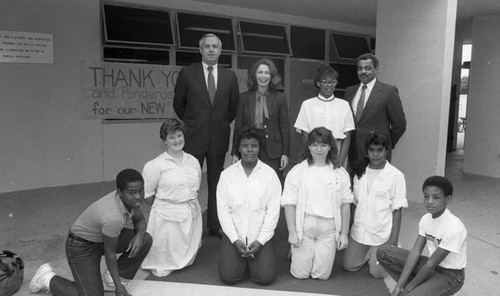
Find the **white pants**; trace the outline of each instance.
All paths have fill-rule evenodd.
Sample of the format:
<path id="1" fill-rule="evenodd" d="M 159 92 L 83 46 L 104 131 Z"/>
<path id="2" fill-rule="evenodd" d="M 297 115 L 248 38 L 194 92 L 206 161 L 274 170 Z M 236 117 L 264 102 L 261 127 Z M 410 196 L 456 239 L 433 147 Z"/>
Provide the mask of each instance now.
<path id="1" fill-rule="evenodd" d="M 328 279 L 331 273 L 336 252 L 335 228 L 334 219 L 308 215 L 306 214 L 303 226 L 303 237 L 298 248 L 292 247 L 292 251 L 291 274 L 298 279 L 304 279 L 310 277 L 324 280 Z"/>

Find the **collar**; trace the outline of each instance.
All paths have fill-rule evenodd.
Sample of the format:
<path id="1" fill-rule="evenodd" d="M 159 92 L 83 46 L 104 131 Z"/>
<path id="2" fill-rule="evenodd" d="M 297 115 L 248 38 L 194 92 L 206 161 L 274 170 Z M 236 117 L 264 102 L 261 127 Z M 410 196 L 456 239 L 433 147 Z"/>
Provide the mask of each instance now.
<path id="1" fill-rule="evenodd" d="M 202 61 L 202 66 L 204 71 L 207 72 L 208 72 L 208 66 L 210 66 Z M 213 68 L 214 73 L 216 70 L 217 72 L 218 66 L 218 64 L 216 64 L 212 66 Z"/>
<path id="2" fill-rule="evenodd" d="M 257 163 L 254 169 L 254 170 L 258 168 L 262 168 L 263 162 L 259 160 L 258 158 Z M 241 158 L 236 164 L 237 167 L 243 171 L 244 171 L 244 169 L 241 163 Z"/>
<path id="3" fill-rule="evenodd" d="M 374 78 L 373 80 L 366 84 L 368 92 L 369 90 L 370 92 L 373 88 L 377 80 L 377 78 Z M 364 83 L 360 83 L 359 90 L 361 91 L 363 84 Z"/>
<path id="4" fill-rule="evenodd" d="M 317 97 L 319 100 L 327 102 L 332 101 L 335 99 L 335 96 L 333 95 L 327 98 L 326 98 L 320 94 L 318 94 Z"/>
<path id="5" fill-rule="evenodd" d="M 128 210 L 123 202 L 119 196 L 117 192 L 117 190 L 114 191 L 115 200 L 119 208 L 121 213 L 128 216 L 130 218 L 132 218 L 135 213 L 134 209 L 133 209 L 130 211 L 128 211 Z"/>
<path id="6" fill-rule="evenodd" d="M 163 152 L 163 156 L 166 160 L 170 160 L 175 161 L 173 157 L 169 154 L 167 153 L 169 152 L 165 151 Z M 183 150 L 182 153 L 182 163 L 183 163 L 186 157 L 186 155 Z"/>
<path id="7" fill-rule="evenodd" d="M 429 212 L 430 216 L 434 222 L 438 222 L 443 220 L 446 219 L 446 218 L 450 213 L 449 209 L 447 207 L 445 210 L 439 217 L 435 218 L 432 217 L 432 213 L 431 215 Z"/>

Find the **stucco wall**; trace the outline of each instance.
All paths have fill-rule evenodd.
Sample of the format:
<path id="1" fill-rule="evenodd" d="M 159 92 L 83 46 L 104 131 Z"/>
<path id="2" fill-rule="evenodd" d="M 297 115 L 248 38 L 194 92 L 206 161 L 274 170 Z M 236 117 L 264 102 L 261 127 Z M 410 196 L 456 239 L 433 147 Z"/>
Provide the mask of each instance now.
<path id="1" fill-rule="evenodd" d="M 471 65 L 469 73 L 469 90 L 467 102 L 467 127 L 465 139 L 465 151 L 463 168 L 464 172 L 494 177 L 500 177 L 500 93 L 499 73 L 500 63 L 500 15 L 491 15 L 489 16 L 474 17 L 472 29 L 472 50 Z"/>

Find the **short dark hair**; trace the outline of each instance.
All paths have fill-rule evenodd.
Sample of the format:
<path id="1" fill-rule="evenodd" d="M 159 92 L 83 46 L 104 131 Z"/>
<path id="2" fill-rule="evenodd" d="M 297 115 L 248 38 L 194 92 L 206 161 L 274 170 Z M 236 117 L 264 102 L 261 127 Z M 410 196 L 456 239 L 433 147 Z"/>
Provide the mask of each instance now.
<path id="1" fill-rule="evenodd" d="M 126 188 L 128 183 L 137 182 L 135 181 L 140 181 L 144 183 L 144 180 L 141 174 L 137 171 L 133 169 L 129 168 L 130 169 L 125 169 L 119 172 L 117 176 L 116 177 L 116 188 L 121 191 L 122 191 Z"/>
<path id="2" fill-rule="evenodd" d="M 433 186 L 440 188 L 444 192 L 445 196 L 451 196 L 453 193 L 453 186 L 451 182 L 446 178 L 442 176 L 432 176 L 427 178 L 424 182 L 422 186 L 423 191 L 426 187 Z"/>
<path id="3" fill-rule="evenodd" d="M 358 65 L 360 60 L 368 60 L 368 59 L 372 60 L 374 68 L 376 68 L 376 70 L 379 66 L 379 61 L 378 57 L 371 53 L 367 53 L 360 55 L 357 59 L 357 65 Z"/>
<path id="4" fill-rule="evenodd" d="M 249 77 L 247 82 L 247 86 L 250 91 L 255 91 L 258 87 L 256 76 L 257 70 L 260 65 L 267 65 L 269 68 L 271 79 L 268 87 L 270 91 L 276 90 L 281 84 L 281 78 L 278 73 L 277 69 L 274 63 L 269 59 L 261 59 L 252 65 L 249 73 Z"/>
<path id="5" fill-rule="evenodd" d="M 336 160 L 338 152 L 337 146 L 335 142 L 335 138 L 333 136 L 332 132 L 328 129 L 324 127 L 316 127 L 309 133 L 306 142 L 306 147 L 304 151 L 303 158 L 308 160 L 309 165 L 313 165 L 313 158 L 311 153 L 309 149 L 309 146 L 314 143 L 320 143 L 327 144 L 331 146 L 331 148 L 327 155 L 326 162 L 329 163 L 332 161 L 332 154 L 335 161 Z"/>
<path id="6" fill-rule="evenodd" d="M 165 141 L 168 134 L 176 131 L 180 131 L 184 133 L 185 133 L 186 129 L 186 128 L 183 122 L 175 118 L 167 118 L 162 124 L 160 130 L 160 138 Z"/>
<path id="7" fill-rule="evenodd" d="M 324 65 L 317 68 L 315 82 L 314 80 L 314 84 L 318 89 L 318 82 L 320 82 L 323 78 L 330 77 L 335 78 L 333 79 L 338 79 L 339 74 L 336 70 L 331 67 L 327 65 Z"/>
<path id="8" fill-rule="evenodd" d="M 365 149 L 368 150 L 368 148 L 371 144 L 380 145 L 384 147 L 385 147 L 387 151 L 389 148 L 389 137 L 386 133 L 377 131 L 373 131 L 369 133 L 369 134 L 365 139 Z"/>
<path id="9" fill-rule="evenodd" d="M 255 139 L 258 141 L 259 147 L 259 152 L 262 145 L 262 138 L 259 133 L 257 129 L 254 127 L 244 127 L 239 129 L 236 136 L 236 140 L 237 146 L 236 145 L 235 155 L 239 158 L 241 158 L 241 154 L 239 150 L 239 147 L 243 139 Z"/>

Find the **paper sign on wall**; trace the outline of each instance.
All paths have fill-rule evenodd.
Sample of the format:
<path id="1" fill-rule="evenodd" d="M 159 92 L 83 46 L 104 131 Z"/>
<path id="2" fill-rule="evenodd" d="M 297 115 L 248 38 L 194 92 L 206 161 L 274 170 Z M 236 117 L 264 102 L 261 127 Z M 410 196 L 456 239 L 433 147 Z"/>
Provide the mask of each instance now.
<path id="1" fill-rule="evenodd" d="M 49 33 L 20 32 L 16 31 L 4 31 L 0 30 L 0 62 L 7 63 L 46 63 L 50 64 L 54 63 L 54 50 L 53 35 Z"/>

